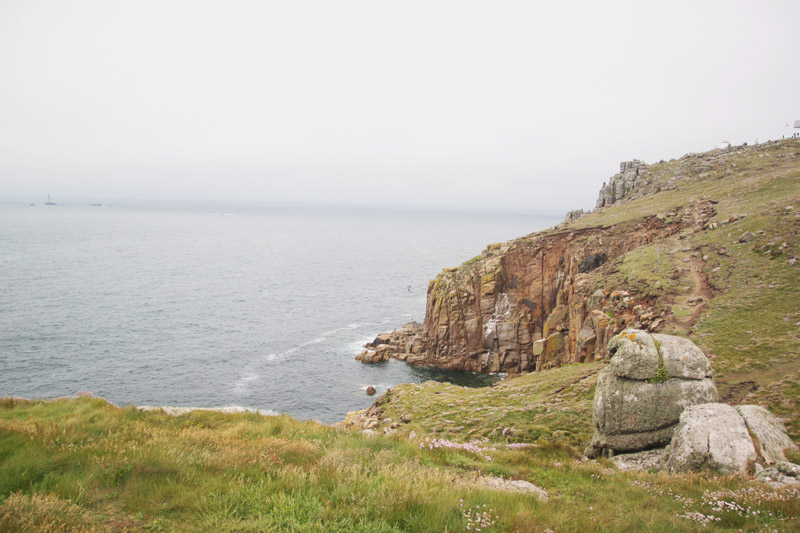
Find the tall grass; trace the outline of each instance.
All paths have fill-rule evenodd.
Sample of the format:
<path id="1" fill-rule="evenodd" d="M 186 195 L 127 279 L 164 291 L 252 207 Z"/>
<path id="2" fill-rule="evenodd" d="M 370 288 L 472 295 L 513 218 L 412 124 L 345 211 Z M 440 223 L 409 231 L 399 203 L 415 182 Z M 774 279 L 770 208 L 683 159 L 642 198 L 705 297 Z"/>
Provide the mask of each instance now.
<path id="1" fill-rule="evenodd" d="M 476 508 L 493 518 L 484 531 L 601 531 L 605 530 L 680 531 L 734 527 L 757 530 L 763 525 L 785 531 L 796 525 L 800 507 L 798 493 L 782 492 L 782 500 L 752 498 L 746 504 L 764 515 L 734 516 L 720 512 L 721 521 L 705 527 L 679 515 L 689 512 L 712 513 L 702 499 L 704 491 L 742 490 L 742 481 L 725 478 L 619 473 L 605 462 L 587 461 L 569 444 L 542 441 L 541 445 L 512 448 L 490 441 L 492 461 L 463 447 L 430 449 L 400 436 L 366 437 L 357 432 L 282 417 L 196 412 L 178 417 L 111 406 L 101 399 L 86 398 L 48 402 L 0 402 L 0 531 L 468 531 L 474 531 Z M 475 480 L 484 474 L 531 481 L 550 492 L 550 501 L 541 503 L 531 495 L 499 492 L 479 487 Z"/>

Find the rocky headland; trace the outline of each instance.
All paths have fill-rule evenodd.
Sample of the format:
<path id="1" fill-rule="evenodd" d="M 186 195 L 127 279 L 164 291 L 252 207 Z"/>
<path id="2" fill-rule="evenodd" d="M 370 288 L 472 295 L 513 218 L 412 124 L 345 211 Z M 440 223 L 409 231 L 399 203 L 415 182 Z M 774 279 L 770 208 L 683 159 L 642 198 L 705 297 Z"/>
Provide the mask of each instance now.
<path id="1" fill-rule="evenodd" d="M 380 334 L 357 358 L 363 362 L 379 362 L 394 358 L 410 363 L 477 372 L 525 373 L 608 359 L 607 342 L 625 328 L 692 336 L 710 356 L 724 359 L 735 349 L 719 324 L 709 325 L 707 307 L 717 296 L 726 301 L 738 290 L 732 271 L 739 264 L 750 270 L 767 258 L 768 269 L 760 272 L 772 279 L 757 281 L 748 290 L 782 284 L 785 279 L 798 279 L 796 246 L 800 225 L 798 170 L 800 166 L 800 143 L 792 139 L 753 146 L 734 146 L 649 165 L 637 160 L 620 163 L 620 171 L 601 186 L 594 212 L 571 211 L 558 226 L 507 242 L 488 245 L 481 254 L 456 267 L 446 268 L 429 284 L 424 324 L 410 324 L 393 332 Z M 733 401 L 757 389 L 745 372 L 734 372 L 736 365 L 722 361 L 721 396 Z M 779 363 L 797 370 L 797 342 L 791 340 Z M 785 313 L 781 320 L 792 325 L 800 319 Z M 746 297 L 737 293 L 737 303 Z"/>
<path id="2" fill-rule="evenodd" d="M 605 358 L 607 341 L 627 325 L 658 331 L 672 318 L 669 309 L 658 307 L 649 291 L 639 291 L 628 285 L 618 288 L 604 281 L 618 266 L 618 260 L 633 250 L 673 238 L 679 250 L 688 233 L 716 229 L 720 223 L 710 223 L 717 213 L 713 198 L 706 197 L 661 213 L 653 213 L 617 224 L 574 227 L 569 225 L 588 214 L 581 210 L 569 212 L 564 224 L 508 242 L 489 245 L 481 254 L 457 267 L 446 269 L 429 284 L 425 320 L 423 325 L 409 324 L 394 332 L 380 334 L 357 358 L 363 362 L 378 362 L 396 358 L 411 363 L 478 372 L 528 372 Z M 620 163 L 620 171 L 601 187 L 597 203 L 597 212 L 617 203 L 677 188 L 677 184 L 710 170 L 712 164 L 725 160 L 727 152 L 716 151 L 682 158 L 680 165 L 651 167 L 638 160 Z M 701 306 L 707 299 L 698 293 L 697 304 Z"/>

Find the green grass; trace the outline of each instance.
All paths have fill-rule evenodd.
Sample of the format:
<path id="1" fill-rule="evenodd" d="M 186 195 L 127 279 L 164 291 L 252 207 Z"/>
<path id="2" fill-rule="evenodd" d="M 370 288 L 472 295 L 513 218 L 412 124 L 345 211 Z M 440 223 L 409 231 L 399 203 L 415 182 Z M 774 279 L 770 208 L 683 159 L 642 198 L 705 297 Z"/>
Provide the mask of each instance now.
<path id="1" fill-rule="evenodd" d="M 483 442 L 492 460 L 466 450 L 420 447 L 425 441 L 395 436 L 366 437 L 357 432 L 284 417 L 196 412 L 178 417 L 126 408 L 120 409 L 96 398 L 45 402 L 2 401 L 0 415 L 0 531 L 464 531 L 477 506 L 496 522 L 483 531 L 612 531 L 789 530 L 798 526 L 800 502 L 795 495 L 763 489 L 725 497 L 762 513 L 741 517 L 735 512 L 711 512 L 702 494 L 743 488 L 740 479 L 702 475 L 631 474 L 614 471 L 606 461 L 589 461 L 563 440 L 540 437 L 537 445 L 508 450 L 501 434 Z M 528 480 L 548 490 L 550 500 L 543 503 L 528 495 L 487 490 L 474 484 L 480 474 Z M 481 392 L 530 394 L 532 403 L 544 407 L 553 385 L 520 378 Z M 419 386 L 425 395 L 457 400 L 466 389 Z M 682 516 L 689 510 L 715 515 L 721 519 L 708 529 Z M 572 367 L 563 370 L 581 402 L 587 401 L 580 374 Z M 523 429 L 527 419 L 508 412 L 503 422 Z M 559 415 L 543 419 L 543 424 L 568 423 L 568 413 L 555 409 Z M 517 433 L 508 440 L 522 440 Z"/>
<path id="2" fill-rule="evenodd" d="M 404 384 L 391 388 L 391 401 L 384 406 L 382 417 L 400 420 L 403 415 L 411 415 L 411 423 L 402 425 L 404 431 L 435 435 L 445 438 L 462 441 L 488 439 L 493 442 L 532 442 L 545 443 L 556 439 L 561 442 L 576 446 L 587 443 L 591 435 L 591 403 L 597 374 L 602 367 L 601 363 L 571 365 L 546 372 L 528 374 L 501 382 L 490 388 L 472 389 L 444 383 L 429 382 L 420 385 Z"/>

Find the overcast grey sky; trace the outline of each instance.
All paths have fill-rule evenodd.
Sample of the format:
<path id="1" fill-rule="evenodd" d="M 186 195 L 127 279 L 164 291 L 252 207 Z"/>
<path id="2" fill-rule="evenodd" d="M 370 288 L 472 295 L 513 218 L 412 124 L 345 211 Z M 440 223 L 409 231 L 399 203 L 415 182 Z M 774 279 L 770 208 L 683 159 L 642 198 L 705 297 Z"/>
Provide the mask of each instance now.
<path id="1" fill-rule="evenodd" d="M 540 2 L 530 1 L 226 1 L 0 0 L 0 199 L 25 198 L 40 202 L 47 192 L 58 198 L 176 198 L 258 202 L 330 202 L 554 210 L 593 206 L 600 184 L 618 170 L 618 161 L 637 158 L 650 162 L 712 148 L 721 141 L 738 143 L 779 138 L 800 115 L 800 8 L 799 1 Z"/>

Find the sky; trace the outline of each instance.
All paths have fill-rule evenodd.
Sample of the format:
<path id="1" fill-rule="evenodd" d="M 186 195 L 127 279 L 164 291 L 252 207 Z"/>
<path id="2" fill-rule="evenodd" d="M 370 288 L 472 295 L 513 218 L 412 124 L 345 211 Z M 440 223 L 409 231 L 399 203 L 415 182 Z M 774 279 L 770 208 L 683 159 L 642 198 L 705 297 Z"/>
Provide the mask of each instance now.
<path id="1" fill-rule="evenodd" d="M 797 0 L 628 2 L 446 1 L 236 1 L 0 0 L 0 200 L 43 201 L 48 192 L 56 200 L 144 199 L 262 203 L 305 203 L 507 210 L 542 213 L 593 207 L 600 185 L 618 171 L 620 161 L 637 158 L 651 163 L 713 148 L 724 140 L 737 144 L 781 138 L 800 117 L 800 4 Z"/>

